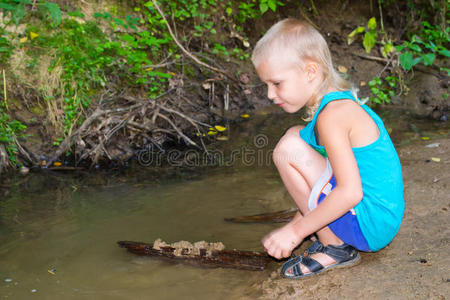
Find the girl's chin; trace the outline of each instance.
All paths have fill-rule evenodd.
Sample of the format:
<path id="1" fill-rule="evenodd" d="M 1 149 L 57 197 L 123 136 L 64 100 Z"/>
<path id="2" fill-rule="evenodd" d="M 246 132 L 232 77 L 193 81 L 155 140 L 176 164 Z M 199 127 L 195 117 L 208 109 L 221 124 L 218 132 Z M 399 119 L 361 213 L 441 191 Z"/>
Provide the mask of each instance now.
<path id="1" fill-rule="evenodd" d="M 281 107 L 285 112 L 293 114 L 291 113 L 295 113 L 299 111 L 301 109 L 294 108 L 296 107 L 289 106 L 285 104 L 281 105 Z"/>

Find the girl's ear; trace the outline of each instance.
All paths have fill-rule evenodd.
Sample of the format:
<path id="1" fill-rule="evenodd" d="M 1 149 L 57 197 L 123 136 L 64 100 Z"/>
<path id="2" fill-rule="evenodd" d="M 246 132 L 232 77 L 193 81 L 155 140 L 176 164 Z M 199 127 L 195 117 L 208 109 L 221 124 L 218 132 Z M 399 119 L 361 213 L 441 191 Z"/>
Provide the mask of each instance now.
<path id="1" fill-rule="evenodd" d="M 318 63 L 311 61 L 310 61 L 306 64 L 305 69 L 306 75 L 309 82 L 313 81 L 319 74 L 319 67 Z"/>

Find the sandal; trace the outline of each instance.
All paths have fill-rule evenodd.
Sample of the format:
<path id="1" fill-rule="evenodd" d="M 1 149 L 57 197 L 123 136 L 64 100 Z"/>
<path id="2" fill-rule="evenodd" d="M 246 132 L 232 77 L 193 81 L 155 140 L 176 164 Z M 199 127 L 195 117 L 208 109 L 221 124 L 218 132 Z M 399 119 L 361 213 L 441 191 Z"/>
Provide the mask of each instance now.
<path id="1" fill-rule="evenodd" d="M 323 272 L 324 271 L 336 267 L 341 267 L 354 265 L 360 261 L 360 256 L 357 250 L 353 247 L 347 244 L 337 246 L 333 245 L 324 246 L 321 242 L 317 240 L 313 244 L 312 246 L 305 250 L 304 254 L 291 259 L 284 264 L 281 271 L 281 275 L 286 278 L 299 279 Z M 308 256 L 314 253 L 323 253 L 334 259 L 336 263 L 324 267 L 316 260 Z M 311 272 L 304 274 L 301 271 L 300 264 L 302 264 L 308 268 Z M 289 273 L 290 269 L 293 272 Z"/>

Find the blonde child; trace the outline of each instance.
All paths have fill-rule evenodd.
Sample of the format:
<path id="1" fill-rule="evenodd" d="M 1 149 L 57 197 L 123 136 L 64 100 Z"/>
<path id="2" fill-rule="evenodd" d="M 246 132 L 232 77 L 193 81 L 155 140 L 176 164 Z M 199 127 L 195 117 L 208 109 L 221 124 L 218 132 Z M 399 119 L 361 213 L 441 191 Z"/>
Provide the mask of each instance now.
<path id="1" fill-rule="evenodd" d="M 402 174 L 398 156 L 381 119 L 368 107 L 359 103 L 348 82 L 339 76 L 333 67 L 330 53 L 326 42 L 319 32 L 308 24 L 294 19 L 286 19 L 274 25 L 257 43 L 251 59 L 261 80 L 268 85 L 268 98 L 288 113 L 294 113 L 306 106 L 310 122 L 305 126 L 296 126 L 289 129 L 280 140 L 274 150 L 273 158 L 283 182 L 299 209 L 293 220 L 286 225 L 268 234 L 262 241 L 265 249 L 270 255 L 278 259 L 286 257 L 308 236 L 315 233 L 319 239 L 302 255 L 291 259 L 283 265 L 282 276 L 290 278 L 303 278 L 334 267 L 352 265 L 361 260 L 358 251 L 377 251 L 386 246 L 395 236 L 400 226 L 404 209 Z"/>

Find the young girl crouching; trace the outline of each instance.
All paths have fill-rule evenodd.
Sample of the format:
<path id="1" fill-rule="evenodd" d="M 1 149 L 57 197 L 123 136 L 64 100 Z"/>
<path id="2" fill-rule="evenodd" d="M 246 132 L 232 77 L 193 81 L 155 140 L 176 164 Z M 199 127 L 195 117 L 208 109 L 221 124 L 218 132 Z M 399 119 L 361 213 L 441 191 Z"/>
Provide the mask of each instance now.
<path id="1" fill-rule="evenodd" d="M 330 52 L 324 38 L 309 24 L 293 19 L 286 19 L 274 25 L 257 43 L 252 55 L 252 61 L 261 80 L 267 84 L 268 98 L 288 113 L 294 113 L 306 106 L 309 115 L 307 127 L 297 126 L 290 128 L 280 140 L 274 150 L 273 158 L 283 182 L 299 209 L 295 217 L 286 225 L 268 234 L 262 241 L 265 249 L 270 255 L 278 259 L 286 257 L 308 236 L 315 233 L 319 239 L 302 255 L 291 259 L 283 265 L 282 276 L 290 278 L 303 278 L 331 268 L 352 265 L 361 260 L 358 251 L 378 251 L 391 242 L 399 229 L 404 211 L 403 184 L 400 161 L 381 119 L 367 106 L 360 103 L 347 81 L 340 77 L 333 67 Z"/>

